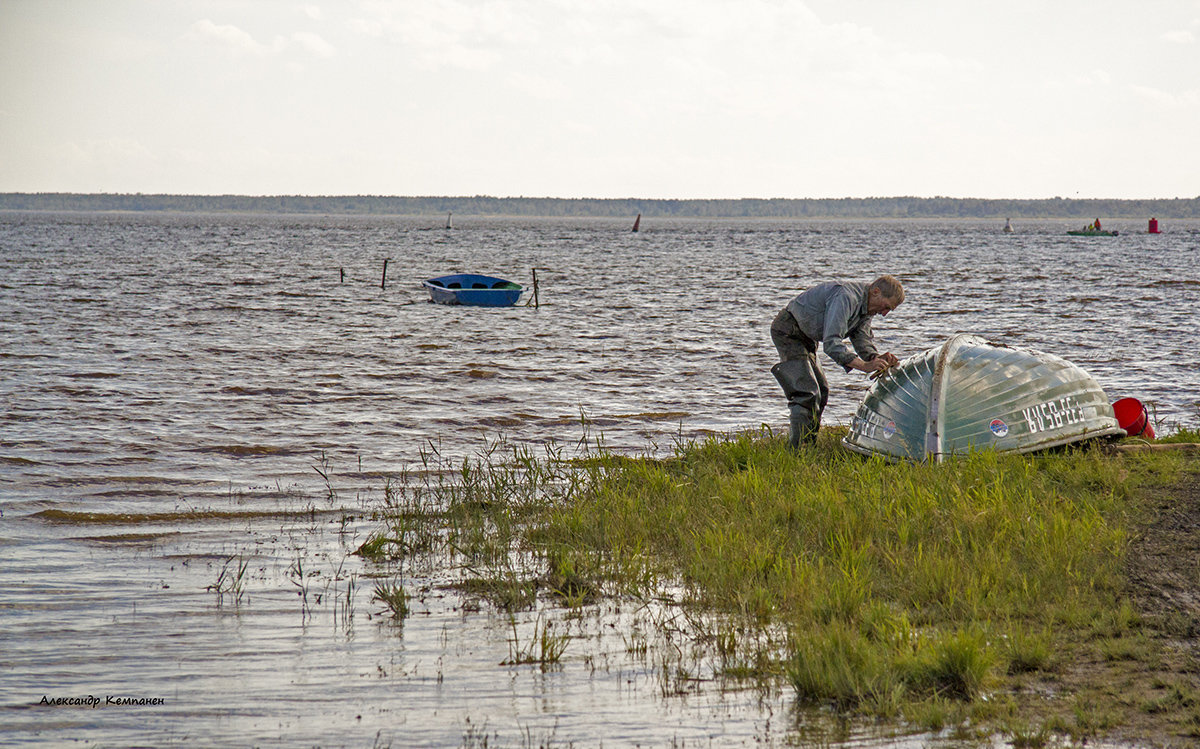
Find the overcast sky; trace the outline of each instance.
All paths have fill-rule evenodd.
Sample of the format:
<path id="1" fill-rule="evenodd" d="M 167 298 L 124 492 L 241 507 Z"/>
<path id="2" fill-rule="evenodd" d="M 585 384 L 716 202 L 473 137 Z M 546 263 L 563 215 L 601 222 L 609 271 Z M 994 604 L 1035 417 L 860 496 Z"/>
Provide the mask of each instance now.
<path id="1" fill-rule="evenodd" d="M 437 195 L 682 198 L 923 196 L 1172 198 L 1200 196 L 1200 0 L 456 0 L 0 0 L 0 191 Z"/>

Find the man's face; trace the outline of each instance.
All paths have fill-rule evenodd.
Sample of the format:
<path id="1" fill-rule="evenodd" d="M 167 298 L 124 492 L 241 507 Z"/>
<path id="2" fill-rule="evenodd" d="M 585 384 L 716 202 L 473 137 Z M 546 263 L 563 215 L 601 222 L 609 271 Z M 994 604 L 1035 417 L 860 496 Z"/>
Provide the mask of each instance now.
<path id="1" fill-rule="evenodd" d="M 885 316 L 899 306 L 900 302 L 889 299 L 883 296 L 882 292 L 876 288 L 872 288 L 869 293 L 868 306 L 868 314 Z"/>

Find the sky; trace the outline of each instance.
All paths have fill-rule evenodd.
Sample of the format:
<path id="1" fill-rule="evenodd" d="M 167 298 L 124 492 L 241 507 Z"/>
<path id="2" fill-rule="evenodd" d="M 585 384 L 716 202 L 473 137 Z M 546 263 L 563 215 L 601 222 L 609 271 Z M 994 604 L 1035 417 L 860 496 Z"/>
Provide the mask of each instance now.
<path id="1" fill-rule="evenodd" d="M 1191 198 L 1200 196 L 1200 0 L 311 0 L 0 0 L 0 192 L 462 196 L 594 198 L 824 198 L 898 196 L 980 198 Z"/>

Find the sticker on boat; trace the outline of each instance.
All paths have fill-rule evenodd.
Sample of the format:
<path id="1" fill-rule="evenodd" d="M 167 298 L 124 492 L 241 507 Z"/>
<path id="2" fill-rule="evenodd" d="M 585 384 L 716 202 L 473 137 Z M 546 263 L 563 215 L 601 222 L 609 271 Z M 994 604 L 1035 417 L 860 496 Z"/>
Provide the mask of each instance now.
<path id="1" fill-rule="evenodd" d="M 1005 437 L 1009 432 L 1009 426 L 1002 420 L 997 418 L 992 420 L 990 424 L 990 430 L 996 437 L 1001 438 Z"/>

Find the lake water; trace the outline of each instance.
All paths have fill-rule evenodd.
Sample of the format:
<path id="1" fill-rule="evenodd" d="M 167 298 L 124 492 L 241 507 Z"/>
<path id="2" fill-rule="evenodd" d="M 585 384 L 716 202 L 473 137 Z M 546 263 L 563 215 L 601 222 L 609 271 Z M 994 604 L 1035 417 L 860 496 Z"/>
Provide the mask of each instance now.
<path id="1" fill-rule="evenodd" d="M 1007 236 L 1000 221 L 643 220 L 639 234 L 624 220 L 457 217 L 452 231 L 439 218 L 56 214 L 8 214 L 0 222 L 0 744 L 266 744 L 340 746 L 576 745 L 709 746 L 782 743 L 809 729 L 788 698 L 705 686 L 674 693 L 653 661 L 630 652 L 628 635 L 663 613 L 614 601 L 559 624 L 575 638 L 555 669 L 505 665 L 514 631 L 506 615 L 469 606 L 439 586 L 438 570 L 414 582 L 414 613 L 398 627 L 371 600 L 371 568 L 350 553 L 369 535 L 384 482 L 432 451 L 449 458 L 473 455 L 495 441 L 575 446 L 586 434 L 613 450 L 666 452 L 679 440 L 765 424 L 786 430 L 786 405 L 769 369 L 777 358 L 766 329 L 775 313 L 798 289 L 825 279 L 897 274 L 905 283 L 909 301 L 874 327 L 883 347 L 905 357 L 962 331 L 1063 356 L 1092 374 L 1111 397 L 1134 396 L 1153 405 L 1160 433 L 1199 421 L 1196 316 L 1200 309 L 1200 222 L 1162 221 L 1166 234 L 1146 235 L 1144 221 L 1105 221 L 1123 232 L 1116 238 L 1071 238 L 1064 233 L 1087 220 L 1022 222 Z M 460 308 L 429 304 L 420 280 L 453 272 L 483 272 L 527 284 L 537 268 L 540 307 Z M 824 361 L 833 391 L 825 422 L 847 424 L 868 384 Z M 241 598 L 211 588 L 246 561 Z M 520 636 L 530 632 L 543 608 L 517 617 Z"/>

